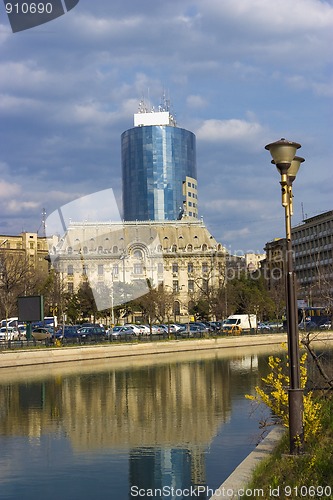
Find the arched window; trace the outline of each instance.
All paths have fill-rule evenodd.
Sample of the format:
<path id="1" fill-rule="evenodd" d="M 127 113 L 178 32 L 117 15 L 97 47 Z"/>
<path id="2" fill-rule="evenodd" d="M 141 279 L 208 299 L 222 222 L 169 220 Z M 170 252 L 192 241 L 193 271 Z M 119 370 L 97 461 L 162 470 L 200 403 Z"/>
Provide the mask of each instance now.
<path id="1" fill-rule="evenodd" d="M 207 247 L 208 249 L 207 244 L 203 244 L 202 247 L 202 251 L 205 251 L 203 252 L 207 251 Z"/>
<path id="2" fill-rule="evenodd" d="M 178 301 L 174 301 L 174 316 L 179 316 L 180 314 L 180 302 Z"/>
<path id="3" fill-rule="evenodd" d="M 133 257 L 137 259 L 141 259 L 143 258 L 142 253 L 140 250 L 135 250 L 133 253 Z"/>
<path id="4" fill-rule="evenodd" d="M 113 251 L 112 249 L 113 253 L 114 254 L 118 253 L 118 246 L 114 245 L 116 246 L 113 246 Z"/>
<path id="5" fill-rule="evenodd" d="M 70 254 L 72 254 L 73 250 L 73 248 L 72 247 L 68 247 L 67 249 L 67 253 Z"/>
<path id="6" fill-rule="evenodd" d="M 177 252 L 177 245 L 172 245 L 171 251 L 173 252 Z"/>
<path id="7" fill-rule="evenodd" d="M 190 252 L 194 249 L 193 248 L 192 244 L 188 244 L 187 247 L 187 251 Z"/>

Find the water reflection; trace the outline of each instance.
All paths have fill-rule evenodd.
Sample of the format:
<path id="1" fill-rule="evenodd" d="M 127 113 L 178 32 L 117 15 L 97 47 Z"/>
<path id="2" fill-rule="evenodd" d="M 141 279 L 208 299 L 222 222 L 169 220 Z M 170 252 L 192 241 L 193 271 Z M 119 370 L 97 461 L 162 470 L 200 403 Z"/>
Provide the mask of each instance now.
<path id="1" fill-rule="evenodd" d="M 73 474 L 69 497 L 67 492 L 64 498 L 77 498 L 80 490 L 80 498 L 92 498 L 94 481 L 103 473 L 103 481 L 99 480 L 99 499 L 108 493 L 108 498 L 131 498 L 131 485 L 145 490 L 167 486 L 181 489 L 207 484 L 207 464 L 216 440 L 226 424 L 232 428 L 233 418 L 238 421 L 237 427 L 249 425 L 249 405 L 243 394 L 251 392 L 267 368 L 267 357 L 249 352 L 241 356 L 232 357 L 210 354 L 181 357 L 173 356 L 173 361 L 164 359 L 158 364 L 131 364 L 130 368 L 118 365 L 101 369 L 97 367 L 57 367 L 60 373 L 34 376 L 32 381 L 21 381 L 16 370 L 11 383 L 9 371 L 0 383 L 0 438 L 20 458 L 15 463 L 16 471 L 2 472 L 0 479 L 8 489 L 6 498 L 16 498 L 10 496 L 11 487 L 24 479 L 25 483 L 24 498 L 38 498 L 38 494 L 47 494 L 49 499 L 56 498 L 68 487 L 68 466 Z M 46 467 L 46 455 L 48 460 L 49 480 L 35 482 L 34 474 Z M 25 463 L 24 452 L 34 464 L 32 469 Z M 224 478 L 219 475 L 215 480 L 217 487 Z M 222 457 L 230 462 L 244 458 Z M 109 495 L 110 488 L 117 493 Z M 253 421 L 251 430 L 258 424 Z M 253 448 L 255 443 L 245 443 Z M 212 460 L 221 460 L 220 455 Z M 16 446 L 20 436 L 20 446 Z"/>

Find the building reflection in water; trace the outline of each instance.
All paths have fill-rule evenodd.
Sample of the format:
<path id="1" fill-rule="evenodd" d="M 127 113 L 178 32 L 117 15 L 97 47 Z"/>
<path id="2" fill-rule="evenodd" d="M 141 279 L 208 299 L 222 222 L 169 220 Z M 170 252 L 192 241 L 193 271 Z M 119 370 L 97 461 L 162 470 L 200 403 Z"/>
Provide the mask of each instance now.
<path id="1" fill-rule="evenodd" d="M 205 453 L 221 425 L 229 420 L 231 413 L 232 391 L 247 393 L 258 381 L 258 358 L 254 355 L 231 360 L 214 357 L 188 362 L 176 362 L 129 369 L 110 369 L 106 371 L 79 374 L 45 379 L 41 381 L 8 383 L 0 385 L 0 435 L 5 436 L 20 436 L 39 437 L 43 434 L 58 432 L 66 435 L 75 453 L 92 453 L 96 450 L 128 450 L 130 484 L 144 489 L 168 486 L 181 489 L 206 484 Z"/>

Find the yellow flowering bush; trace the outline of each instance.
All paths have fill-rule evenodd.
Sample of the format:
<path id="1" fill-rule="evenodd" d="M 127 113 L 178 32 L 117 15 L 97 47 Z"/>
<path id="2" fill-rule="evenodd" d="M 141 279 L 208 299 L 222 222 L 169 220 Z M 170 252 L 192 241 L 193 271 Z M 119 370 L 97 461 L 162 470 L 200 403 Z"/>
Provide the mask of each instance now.
<path id="1" fill-rule="evenodd" d="M 285 427 L 289 427 L 288 393 L 289 381 L 289 375 L 284 372 L 284 369 L 289 367 L 288 363 L 282 365 L 282 360 L 278 357 L 270 356 L 268 363 L 271 370 L 267 376 L 262 378 L 264 384 L 263 388 L 255 386 L 256 395 L 246 395 L 245 397 L 258 403 L 263 403 L 268 406 Z M 304 438 L 306 440 L 311 436 L 315 436 L 320 431 L 321 427 L 319 417 L 319 412 L 322 406 L 319 402 L 314 400 L 312 391 L 304 392 L 303 398 L 304 410 L 303 414 Z M 305 352 L 300 359 L 301 388 L 304 389 L 307 381 L 307 369 L 306 367 L 307 353 Z"/>

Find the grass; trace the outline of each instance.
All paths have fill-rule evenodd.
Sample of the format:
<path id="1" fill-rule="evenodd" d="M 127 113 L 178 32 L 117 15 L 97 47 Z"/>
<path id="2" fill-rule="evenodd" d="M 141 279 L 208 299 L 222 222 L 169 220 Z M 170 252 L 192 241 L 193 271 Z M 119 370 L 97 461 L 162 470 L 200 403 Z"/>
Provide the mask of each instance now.
<path id="1" fill-rule="evenodd" d="M 320 413 L 320 418 L 322 429 L 319 435 L 306 442 L 304 448 L 304 453 L 298 456 L 289 456 L 289 436 L 287 432 L 270 457 L 259 464 L 255 470 L 251 481 L 247 486 L 248 491 L 257 492 L 244 496 L 248 498 L 276 498 L 333 499 L 333 394 L 329 397 L 321 399 L 322 407 Z M 261 492 L 265 492 L 264 497 Z"/>

